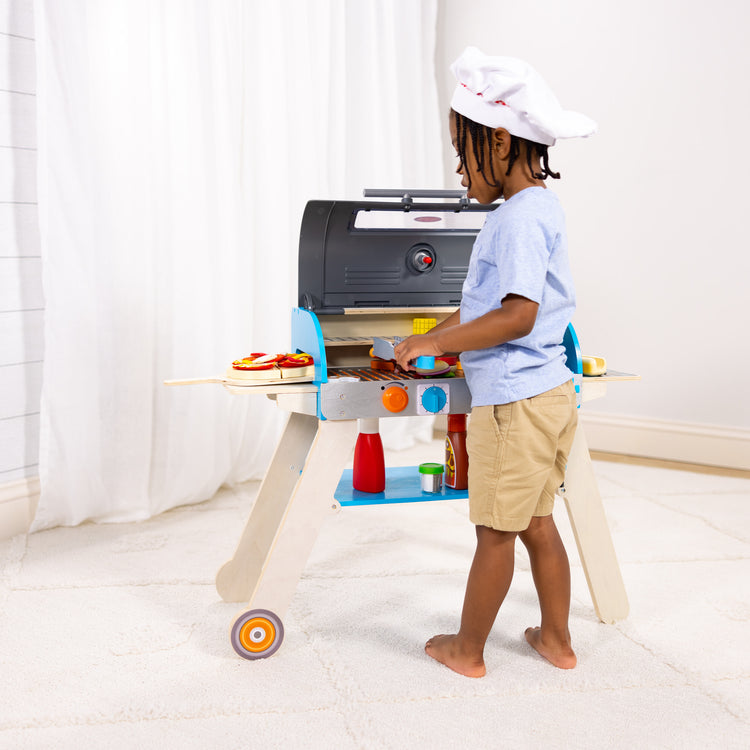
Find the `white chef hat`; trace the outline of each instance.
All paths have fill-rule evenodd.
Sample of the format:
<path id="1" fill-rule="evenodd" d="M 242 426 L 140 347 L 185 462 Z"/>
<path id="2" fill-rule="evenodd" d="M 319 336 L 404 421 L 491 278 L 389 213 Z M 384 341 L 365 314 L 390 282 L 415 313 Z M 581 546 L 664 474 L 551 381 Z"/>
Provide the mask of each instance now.
<path id="1" fill-rule="evenodd" d="M 580 113 L 564 110 L 542 77 L 528 64 L 518 58 L 499 56 L 488 56 L 475 47 L 468 47 L 450 67 L 458 81 L 451 103 L 452 109 L 478 123 L 494 128 L 503 127 L 513 135 L 549 146 L 554 145 L 557 138 L 586 137 L 595 133 L 598 127 L 593 120 Z"/>

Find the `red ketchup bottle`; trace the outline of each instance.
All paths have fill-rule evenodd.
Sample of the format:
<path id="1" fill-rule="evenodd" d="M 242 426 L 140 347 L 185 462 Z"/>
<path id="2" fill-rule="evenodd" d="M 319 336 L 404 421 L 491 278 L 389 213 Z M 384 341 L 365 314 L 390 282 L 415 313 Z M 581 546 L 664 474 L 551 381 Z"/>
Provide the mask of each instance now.
<path id="1" fill-rule="evenodd" d="M 379 430 L 379 420 L 375 418 L 359 419 L 359 434 L 355 446 L 353 464 L 353 486 L 355 490 L 373 493 L 383 492 L 385 488 L 385 469 L 383 448 Z"/>
<path id="2" fill-rule="evenodd" d="M 469 460 L 466 445 L 466 414 L 448 414 L 448 425 L 445 444 L 445 485 L 453 489 L 459 490 L 468 489 L 468 466 Z"/>

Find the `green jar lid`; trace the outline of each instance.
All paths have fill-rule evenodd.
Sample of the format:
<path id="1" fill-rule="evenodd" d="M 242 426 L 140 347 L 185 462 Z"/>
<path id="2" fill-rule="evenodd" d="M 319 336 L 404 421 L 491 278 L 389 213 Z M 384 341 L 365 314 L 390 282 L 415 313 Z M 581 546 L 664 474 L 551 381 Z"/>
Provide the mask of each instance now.
<path id="1" fill-rule="evenodd" d="M 423 463 L 419 465 L 419 473 L 424 474 L 443 474 L 444 470 L 444 465 L 437 463 Z"/>

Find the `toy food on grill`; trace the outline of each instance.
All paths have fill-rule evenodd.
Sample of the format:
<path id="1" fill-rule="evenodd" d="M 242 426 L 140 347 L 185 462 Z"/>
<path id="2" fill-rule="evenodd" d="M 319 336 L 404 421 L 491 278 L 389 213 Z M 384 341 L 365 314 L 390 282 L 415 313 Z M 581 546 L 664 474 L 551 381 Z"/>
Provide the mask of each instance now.
<path id="1" fill-rule="evenodd" d="M 231 379 L 261 381 L 291 379 L 312 379 L 314 375 L 314 366 L 313 357 L 307 353 L 285 354 L 252 353 L 247 357 L 234 361 L 227 372 L 227 377 Z"/>

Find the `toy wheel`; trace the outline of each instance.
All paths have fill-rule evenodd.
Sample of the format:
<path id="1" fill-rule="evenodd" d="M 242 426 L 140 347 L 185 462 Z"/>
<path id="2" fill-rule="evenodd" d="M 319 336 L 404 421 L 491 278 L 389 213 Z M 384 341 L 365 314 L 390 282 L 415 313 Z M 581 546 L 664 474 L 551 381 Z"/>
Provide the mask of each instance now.
<path id="1" fill-rule="evenodd" d="M 272 612 L 260 609 L 244 612 L 235 622 L 231 630 L 231 642 L 234 649 L 241 657 L 252 660 L 266 658 L 274 654 L 281 646 L 284 636 L 284 629 L 281 620 Z"/>

